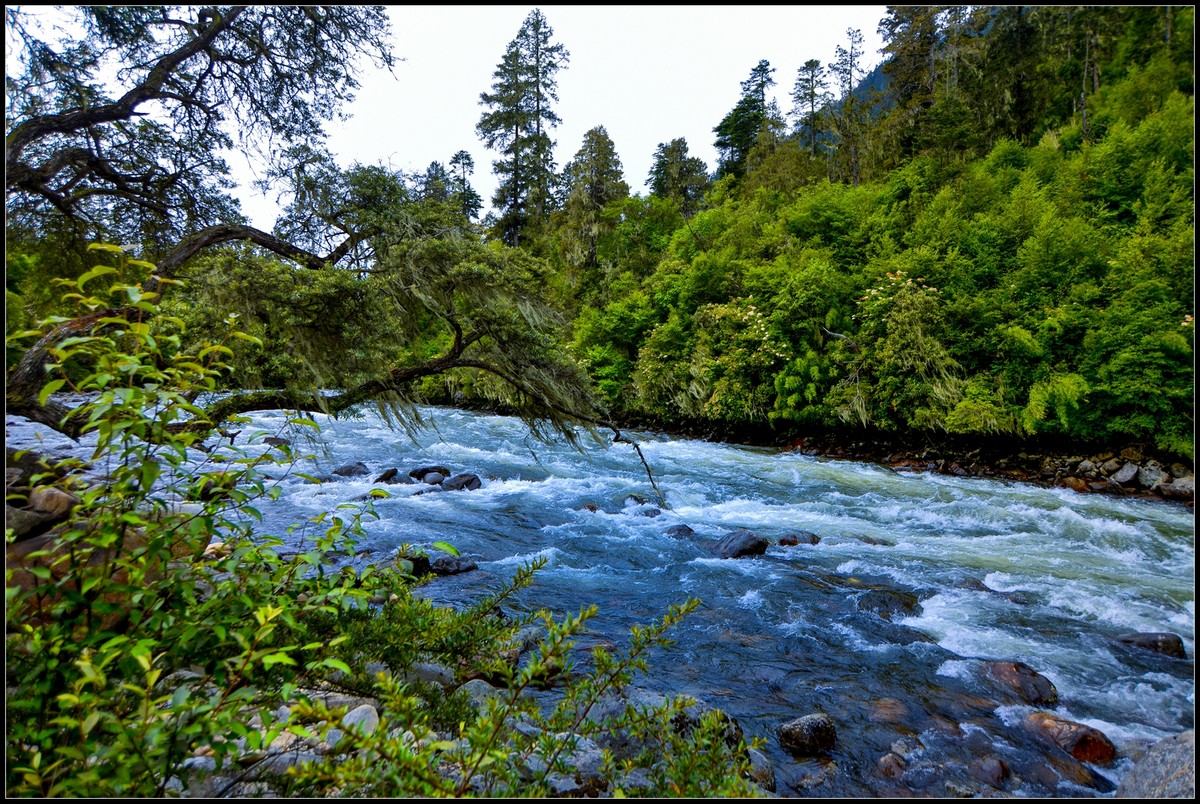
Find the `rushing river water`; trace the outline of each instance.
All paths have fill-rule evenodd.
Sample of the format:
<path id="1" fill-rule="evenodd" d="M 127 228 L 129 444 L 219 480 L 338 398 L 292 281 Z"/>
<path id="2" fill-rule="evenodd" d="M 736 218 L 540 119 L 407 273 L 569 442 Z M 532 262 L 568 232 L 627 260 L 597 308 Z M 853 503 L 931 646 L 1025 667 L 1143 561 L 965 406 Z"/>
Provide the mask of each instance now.
<path id="1" fill-rule="evenodd" d="M 782 796 L 948 795 L 990 791 L 977 770 L 982 759 L 1000 759 L 1013 773 L 994 787 L 1016 796 L 1083 796 L 1109 793 L 1144 745 L 1194 726 L 1194 512 L 1182 504 L 1103 497 L 1018 483 L 895 472 L 874 465 L 635 433 L 668 505 L 660 507 L 635 452 L 628 445 L 549 445 L 533 440 L 518 420 L 441 408 L 423 410 L 434 427 L 409 437 L 372 414 L 337 421 L 321 418 L 323 449 L 295 469 L 320 476 L 354 460 L 367 464 L 370 475 L 311 484 L 290 473 L 277 503 L 262 504 L 264 531 L 283 536 L 287 526 L 382 487 L 392 496 L 374 503 L 379 519 L 365 519 L 367 560 L 385 561 L 403 543 L 451 542 L 479 570 L 430 582 L 425 593 L 442 603 L 466 603 L 511 577 L 517 566 L 539 557 L 548 561 L 517 605 L 565 614 L 595 602 L 601 609 L 582 642 L 626 644 L 629 627 L 661 617 L 669 604 L 699 597 L 703 605 L 673 630 L 674 648 L 653 654 L 650 675 L 636 683 L 664 693 L 687 693 L 736 717 L 748 737 L 764 737 Z M 1039 742 L 1023 728 L 1024 715 L 1037 710 L 984 681 L 979 666 L 990 660 L 1025 662 L 1054 683 L 1060 701 L 1043 709 L 1099 729 L 1117 745 L 1120 759 L 1105 767 L 1081 765 Z M 794 759 L 779 746 L 776 726 L 811 712 L 826 712 L 837 725 L 838 743 L 826 759 Z M 372 485 L 380 472 L 432 464 L 479 475 L 484 484 L 474 491 L 417 494 L 420 485 Z M 772 542 L 763 556 L 721 560 L 710 547 L 735 528 L 749 528 Z M 1134 631 L 1180 634 L 1188 659 L 1175 659 L 1118 644 L 1115 636 Z M 282 414 L 257 414 L 241 435 L 256 431 L 300 439 Z M 904 756 L 903 772 L 882 773 L 879 758 L 898 748 Z M 803 530 L 817 535 L 820 543 L 781 547 L 779 537 Z M 664 531 L 682 523 L 696 531 L 690 538 L 673 538 Z"/>

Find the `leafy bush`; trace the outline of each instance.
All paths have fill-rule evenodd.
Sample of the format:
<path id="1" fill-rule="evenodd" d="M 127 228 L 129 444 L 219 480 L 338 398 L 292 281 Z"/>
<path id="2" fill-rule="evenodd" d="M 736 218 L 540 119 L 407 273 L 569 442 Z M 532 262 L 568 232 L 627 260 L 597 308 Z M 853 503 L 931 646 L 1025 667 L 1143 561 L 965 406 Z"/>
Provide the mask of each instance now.
<path id="1" fill-rule="evenodd" d="M 289 447 L 252 448 L 214 447 L 197 463 L 203 436 L 212 426 L 194 404 L 196 395 L 218 390 L 237 330 L 191 354 L 157 324 L 157 297 L 126 278 L 153 266 L 132 264 L 117 247 L 97 247 L 117 256 L 117 266 L 97 266 L 71 284 L 70 298 L 84 310 L 115 309 L 93 331 L 57 342 L 44 397 L 65 389 L 85 400 L 72 411 L 96 441 L 91 485 L 62 477 L 71 466 L 32 479 L 31 485 L 68 487 L 79 499 L 67 524 L 45 536 L 17 543 L 7 529 L 6 602 L 6 793 L 18 796 L 159 796 L 178 791 L 198 760 L 207 757 L 230 791 L 242 780 L 257 779 L 279 793 L 403 795 L 547 794 L 583 741 L 619 734 L 640 747 L 634 754 L 602 752 L 593 785 L 617 787 L 638 767 L 637 790 L 648 795 L 752 795 L 745 744 L 715 714 L 681 721 L 689 700 L 666 701 L 596 719 L 601 703 L 617 699 L 652 648 L 666 645 L 665 631 L 699 602 L 671 608 L 661 622 L 635 630 L 626 654 L 594 649 L 588 667 L 574 667 L 571 638 L 596 609 L 556 622 L 543 612 L 520 620 L 493 616 L 500 604 L 531 580 L 537 565 L 521 569 L 510 584 L 462 611 L 439 607 L 414 594 L 404 569 L 337 567 L 338 558 L 352 555 L 371 502 L 315 517 L 292 531 L 298 552 L 283 553 L 284 540 L 255 532 L 256 503 L 279 492 L 259 470 L 267 462 L 295 460 Z M 417 662 L 435 662 L 452 669 L 457 681 L 485 676 L 500 687 L 495 701 L 475 709 L 462 691 L 411 679 Z M 369 733 L 345 723 L 345 709 L 330 708 L 314 692 L 335 689 L 378 698 L 383 727 Z M 255 763 L 286 739 L 337 744 L 322 759 L 279 774 Z M 546 625 L 540 646 L 517 664 L 516 631 L 537 619 Z M 557 703 L 544 712 L 528 691 L 557 685 Z M 62 375 L 69 358 L 89 367 L 80 380 Z M 118 280 L 104 293 L 89 295 L 87 286 L 107 276 Z M 40 333 L 18 332 L 9 338 L 17 342 Z"/>

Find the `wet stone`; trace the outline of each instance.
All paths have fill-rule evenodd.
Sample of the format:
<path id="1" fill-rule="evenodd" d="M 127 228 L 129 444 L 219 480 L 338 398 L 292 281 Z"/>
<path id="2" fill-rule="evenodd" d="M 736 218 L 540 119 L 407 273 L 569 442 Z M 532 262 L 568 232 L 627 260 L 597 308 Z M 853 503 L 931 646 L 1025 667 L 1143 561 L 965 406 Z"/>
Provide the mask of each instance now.
<path id="1" fill-rule="evenodd" d="M 776 729 L 781 746 L 793 754 L 807 756 L 819 754 L 832 749 L 836 742 L 836 729 L 830 717 L 822 713 L 813 713 L 790 721 Z"/>
<path id="2" fill-rule="evenodd" d="M 1141 632 L 1122 634 L 1115 639 L 1120 643 L 1145 650 L 1185 660 L 1186 655 L 1182 639 L 1179 635 L 1171 633 Z"/>

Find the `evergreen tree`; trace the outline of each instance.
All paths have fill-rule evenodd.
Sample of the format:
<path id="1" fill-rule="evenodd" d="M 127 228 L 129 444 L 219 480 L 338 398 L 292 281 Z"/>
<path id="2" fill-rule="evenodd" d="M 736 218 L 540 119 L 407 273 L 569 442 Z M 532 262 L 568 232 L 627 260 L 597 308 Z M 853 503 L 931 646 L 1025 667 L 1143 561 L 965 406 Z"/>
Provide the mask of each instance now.
<path id="1" fill-rule="evenodd" d="M 518 245 L 522 232 L 532 224 L 540 224 L 554 207 L 555 167 L 552 153 L 554 145 L 549 132 L 561 121 L 551 105 L 558 100 L 556 73 L 569 61 L 569 53 L 564 46 L 552 42 L 553 31 L 540 10 L 535 9 L 527 17 L 493 75 L 492 93 L 481 93 L 481 103 L 487 108 L 477 126 L 477 133 L 488 147 L 500 151 L 502 158 L 492 164 L 500 182 L 493 201 L 499 212 L 497 223 L 498 234 L 511 245 Z"/>
<path id="2" fill-rule="evenodd" d="M 841 92 L 840 106 L 835 117 L 835 131 L 839 138 L 837 161 L 842 178 L 857 187 L 861 177 L 862 154 L 866 130 L 866 105 L 854 92 L 862 73 L 863 39 L 860 29 L 847 29 L 848 47 L 837 46 L 833 72 Z"/>
<path id="3" fill-rule="evenodd" d="M 606 209 L 628 197 L 629 189 L 623 178 L 622 167 L 614 145 L 603 126 L 598 126 L 586 132 L 581 148 L 564 170 L 567 196 L 564 211 L 563 238 L 567 246 L 567 260 L 575 269 L 581 269 L 585 276 L 599 267 L 598 249 L 602 237 L 613 230 L 617 222 L 617 216 L 606 216 Z"/>
<path id="4" fill-rule="evenodd" d="M 417 182 L 419 190 L 416 196 L 421 200 L 428 200 L 438 202 L 447 202 L 450 198 L 450 176 L 443 164 L 434 160 Z"/>
<path id="5" fill-rule="evenodd" d="M 708 186 L 708 168 L 700 158 L 689 156 L 686 138 L 677 138 L 668 143 L 660 143 L 654 155 L 654 162 L 648 177 L 650 190 L 654 196 L 675 201 L 684 217 L 690 217 L 696 213 Z"/>
<path id="6" fill-rule="evenodd" d="M 460 150 L 450 160 L 450 177 L 451 199 L 468 221 L 474 220 L 479 214 L 483 205 L 482 199 L 470 183 L 470 177 L 473 173 L 475 165 L 472 156 L 465 150 Z"/>
<path id="7" fill-rule="evenodd" d="M 744 174 L 746 157 L 754 145 L 770 111 L 766 96 L 766 90 L 775 83 L 771 76 L 774 71 L 767 60 L 761 60 L 752 70 L 749 78 L 741 84 L 742 95 L 736 105 L 714 129 L 717 138 L 714 143 L 720 154 L 717 177 L 728 175 L 739 177 Z"/>
<path id="8" fill-rule="evenodd" d="M 809 149 L 812 155 L 816 156 L 822 123 L 822 110 L 833 100 L 832 96 L 827 90 L 827 72 L 819 60 L 810 59 L 799 68 L 792 94 L 793 105 L 792 116 L 795 120 L 795 134 L 799 137 L 802 132 L 806 132 Z"/>

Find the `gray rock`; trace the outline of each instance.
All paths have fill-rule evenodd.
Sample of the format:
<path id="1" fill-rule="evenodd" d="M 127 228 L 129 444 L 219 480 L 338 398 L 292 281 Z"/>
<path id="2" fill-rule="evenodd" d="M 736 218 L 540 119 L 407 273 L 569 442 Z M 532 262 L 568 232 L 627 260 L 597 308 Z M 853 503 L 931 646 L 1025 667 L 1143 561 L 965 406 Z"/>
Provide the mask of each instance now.
<path id="1" fill-rule="evenodd" d="M 737 558 L 764 554 L 769 544 L 765 538 L 746 529 L 740 527 L 717 542 L 714 549 L 722 558 Z"/>
<path id="2" fill-rule="evenodd" d="M 1111 475 L 1121 469 L 1122 465 L 1121 461 L 1116 458 L 1110 458 L 1101 465 L 1100 470 L 1104 475 Z"/>
<path id="3" fill-rule="evenodd" d="M 1171 482 L 1170 475 L 1162 469 L 1161 465 L 1153 461 L 1148 461 L 1144 466 L 1139 469 L 1137 477 L 1139 485 L 1144 488 L 1151 489 L 1163 483 Z"/>
<path id="4" fill-rule="evenodd" d="M 1153 745 L 1120 782 L 1115 793 L 1115 797 L 1144 799 L 1151 798 L 1195 798 L 1195 733 L 1193 729 L 1183 733 L 1166 738 Z"/>
<path id="5" fill-rule="evenodd" d="M 466 695 L 473 705 L 478 708 L 486 708 L 488 700 L 503 700 L 504 692 L 492 686 L 482 679 L 474 679 L 462 685 L 458 690 Z"/>
<path id="6" fill-rule="evenodd" d="M 479 569 L 476 562 L 461 557 L 451 556 L 439 556 L 430 561 L 430 571 L 439 576 L 447 576 L 461 574 Z"/>
<path id="7" fill-rule="evenodd" d="M 669 527 L 665 530 L 663 535 L 675 539 L 681 539 L 688 538 L 694 535 L 695 531 L 689 526 L 685 524 L 680 524 Z"/>
<path id="8" fill-rule="evenodd" d="M 290 446 L 291 441 L 285 438 L 272 436 L 269 436 L 263 439 L 264 444 L 275 447 L 281 447 Z"/>
<path id="9" fill-rule="evenodd" d="M 5 525 L 7 529 L 12 529 L 16 538 L 20 539 L 24 537 L 38 535 L 52 527 L 56 520 L 53 516 L 41 512 L 18 508 L 14 508 L 6 504 L 5 511 Z"/>
<path id="10" fill-rule="evenodd" d="M 419 681 L 438 684 L 443 687 L 451 687 L 454 682 L 454 670 L 444 665 L 432 662 L 424 663 L 419 662 L 413 664 L 404 675 L 404 680 L 408 682 Z"/>
<path id="11" fill-rule="evenodd" d="M 421 477 L 421 481 L 429 485 L 439 486 L 446 478 L 446 476 L 438 472 L 431 472 Z"/>
<path id="12" fill-rule="evenodd" d="M 800 717 L 781 726 L 776 730 L 781 746 L 794 755 L 812 756 L 829 750 L 836 744 L 836 729 L 830 717 L 822 713 L 815 713 Z"/>
<path id="13" fill-rule="evenodd" d="M 1139 468 L 1136 463 L 1127 462 L 1124 466 L 1111 476 L 1111 480 L 1116 483 L 1123 485 L 1130 483 L 1138 476 Z"/>
<path id="14" fill-rule="evenodd" d="M 769 792 L 776 793 L 776 777 L 773 766 L 767 756 L 757 749 L 750 748 L 748 752 L 750 763 L 750 777 L 758 786 Z"/>
<path id="15" fill-rule="evenodd" d="M 333 474 L 344 477 L 355 477 L 369 474 L 369 469 L 363 462 L 354 462 L 356 463 L 346 464 L 333 470 Z"/>

